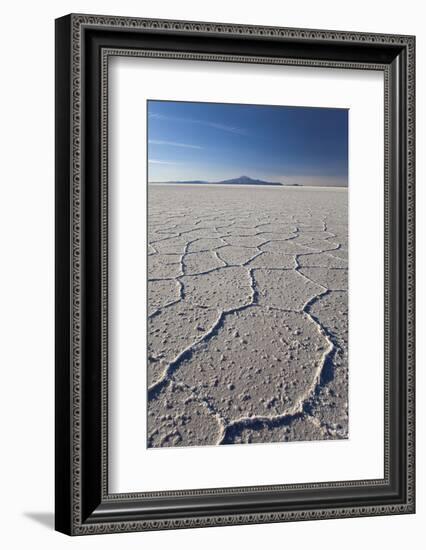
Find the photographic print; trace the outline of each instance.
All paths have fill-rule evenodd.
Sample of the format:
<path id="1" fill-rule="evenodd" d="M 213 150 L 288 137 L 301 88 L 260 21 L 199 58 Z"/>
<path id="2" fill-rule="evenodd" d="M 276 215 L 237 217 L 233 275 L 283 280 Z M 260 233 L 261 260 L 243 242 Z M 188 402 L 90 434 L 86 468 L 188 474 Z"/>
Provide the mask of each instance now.
<path id="1" fill-rule="evenodd" d="M 147 443 L 148 448 L 348 439 L 348 109 L 148 100 L 147 105 L 148 286 Z"/>

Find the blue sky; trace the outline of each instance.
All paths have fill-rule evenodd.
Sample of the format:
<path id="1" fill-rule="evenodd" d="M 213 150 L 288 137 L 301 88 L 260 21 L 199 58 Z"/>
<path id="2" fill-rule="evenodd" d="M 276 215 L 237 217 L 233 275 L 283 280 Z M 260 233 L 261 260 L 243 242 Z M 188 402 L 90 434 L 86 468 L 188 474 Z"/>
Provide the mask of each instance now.
<path id="1" fill-rule="evenodd" d="M 162 101 L 149 100 L 148 105 L 148 182 L 202 179 L 212 181 L 232 178 L 244 175 L 269 181 L 310 185 L 347 185 L 348 167 L 348 111 L 344 109 L 335 109 L 227 104 Z"/>

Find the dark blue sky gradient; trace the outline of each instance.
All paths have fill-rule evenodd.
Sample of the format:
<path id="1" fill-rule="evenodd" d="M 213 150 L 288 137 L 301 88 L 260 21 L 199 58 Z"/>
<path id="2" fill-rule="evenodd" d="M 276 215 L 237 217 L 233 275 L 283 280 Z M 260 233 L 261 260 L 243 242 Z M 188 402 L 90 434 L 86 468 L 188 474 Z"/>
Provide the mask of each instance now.
<path id="1" fill-rule="evenodd" d="M 191 180 L 196 179 L 215 181 L 244 175 L 265 180 L 310 185 L 347 185 L 348 173 L 348 110 L 337 109 L 202 103 L 163 101 L 150 101 L 148 103 L 148 143 L 149 181 Z"/>

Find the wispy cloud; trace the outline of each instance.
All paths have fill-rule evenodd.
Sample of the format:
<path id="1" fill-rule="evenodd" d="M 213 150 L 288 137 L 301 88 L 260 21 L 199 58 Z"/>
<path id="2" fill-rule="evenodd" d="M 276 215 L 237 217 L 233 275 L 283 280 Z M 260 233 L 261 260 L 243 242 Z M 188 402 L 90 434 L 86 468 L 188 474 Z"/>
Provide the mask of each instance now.
<path id="1" fill-rule="evenodd" d="M 149 144 L 160 145 L 171 146 L 178 147 L 194 149 L 202 149 L 202 147 L 197 145 L 190 144 L 177 142 L 170 141 L 156 140 L 149 140 Z"/>
<path id="2" fill-rule="evenodd" d="M 242 135 L 248 135 L 248 133 L 245 129 L 234 126 L 218 123 L 213 122 L 199 119 L 188 118 L 169 116 L 161 114 L 155 113 L 149 113 L 148 118 L 163 120 L 167 120 L 185 123 L 196 124 L 202 125 L 222 131 Z"/>
<path id="3" fill-rule="evenodd" d="M 213 128 L 227 132 L 243 135 L 247 135 L 247 132 L 243 129 L 238 127 L 225 125 L 223 124 L 210 122 L 198 121 L 196 123 L 205 124 Z"/>
<path id="4" fill-rule="evenodd" d="M 165 161 L 153 159 L 149 159 L 148 162 L 152 164 L 169 165 L 174 165 L 179 163 L 173 162 Z"/>

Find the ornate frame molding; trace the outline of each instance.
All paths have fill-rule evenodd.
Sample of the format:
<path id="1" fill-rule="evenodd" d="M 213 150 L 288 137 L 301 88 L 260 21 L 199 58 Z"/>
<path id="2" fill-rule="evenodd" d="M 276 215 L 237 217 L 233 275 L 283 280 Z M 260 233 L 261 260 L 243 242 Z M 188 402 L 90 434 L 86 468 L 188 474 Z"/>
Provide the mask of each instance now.
<path id="1" fill-rule="evenodd" d="M 57 529 L 74 535 L 207 526 L 408 513 L 414 512 L 414 234 L 415 77 L 414 37 L 300 29 L 84 15 L 71 15 L 57 21 L 57 154 L 59 158 L 56 177 L 57 194 L 69 193 L 57 207 L 57 216 L 69 215 L 69 227 L 56 221 L 59 246 L 68 238 L 69 248 L 58 261 L 57 277 L 69 280 L 69 289 L 60 287 L 57 302 L 69 301 L 69 317 L 57 310 L 58 331 L 68 331 L 60 337 L 57 358 L 57 424 L 62 428 L 69 420 L 69 431 L 57 439 L 58 484 L 69 483 L 68 490 L 59 489 L 57 495 Z M 107 145 L 108 101 L 108 58 L 117 55 L 191 60 L 263 63 L 384 71 L 385 81 L 385 389 L 385 476 L 383 480 L 372 480 L 274 486 L 150 493 L 108 494 L 107 451 L 108 354 L 107 349 L 108 281 L 107 202 L 108 198 Z M 84 464 L 85 436 L 85 363 L 85 282 L 88 270 L 86 232 L 92 230 L 85 211 L 86 153 L 85 121 L 88 97 L 87 57 L 89 49 L 87 31 L 111 30 L 116 33 L 172 36 L 229 38 L 307 44 L 324 44 L 327 48 L 366 45 L 381 51 L 388 48 L 405 58 L 406 75 L 394 61 L 380 62 L 216 53 L 133 48 L 105 44 L 99 47 L 100 115 L 99 123 L 100 149 L 100 218 L 100 312 L 99 316 L 100 350 L 100 406 L 98 427 L 100 435 L 98 497 L 94 496 L 92 484 L 88 490 Z M 145 498 L 245 495 L 261 492 L 289 492 L 324 489 L 329 490 L 383 487 L 391 486 L 391 439 L 395 434 L 391 433 L 392 397 L 390 388 L 392 373 L 390 365 L 394 354 L 391 331 L 392 267 L 396 255 L 402 255 L 403 291 L 401 316 L 405 341 L 399 350 L 400 376 L 404 376 L 401 403 L 405 405 L 405 470 L 398 473 L 405 477 L 402 495 L 388 503 L 342 506 L 307 505 L 305 510 L 287 509 L 272 511 L 253 510 L 249 513 L 188 514 L 182 517 L 151 517 L 143 512 L 131 519 L 120 511 L 128 505 L 135 506 Z M 401 98 L 406 107 L 406 131 L 404 136 L 396 136 L 392 111 L 394 103 Z M 396 180 L 395 150 L 399 151 L 400 180 L 400 202 L 396 204 L 391 188 Z M 401 250 L 395 250 L 395 234 L 390 230 L 398 212 L 402 219 L 399 236 Z M 69 403 L 58 405 L 65 387 L 69 393 Z M 69 118 L 65 131 L 62 127 L 67 104 Z M 66 90 L 60 88 L 66 78 Z M 100 507 L 93 506 L 100 499 Z M 66 187 L 64 178 L 70 178 Z"/>

